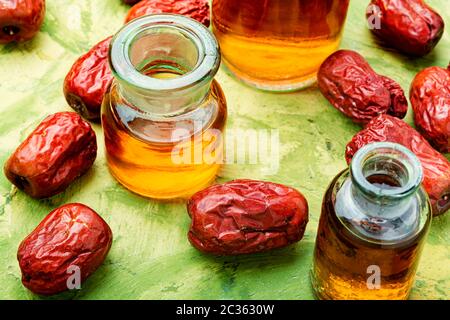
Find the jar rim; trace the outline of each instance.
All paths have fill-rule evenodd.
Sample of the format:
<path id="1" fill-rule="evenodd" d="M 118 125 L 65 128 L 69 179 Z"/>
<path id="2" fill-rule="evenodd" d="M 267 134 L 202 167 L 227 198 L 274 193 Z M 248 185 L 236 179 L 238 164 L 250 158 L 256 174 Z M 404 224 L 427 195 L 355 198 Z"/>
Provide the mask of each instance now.
<path id="1" fill-rule="evenodd" d="M 219 44 L 209 29 L 199 22 L 191 18 L 175 14 L 151 14 L 133 20 L 121 28 L 114 36 L 111 42 L 109 52 L 110 57 L 109 61 L 111 69 L 114 75 L 119 81 L 137 88 L 146 90 L 163 91 L 173 91 L 185 89 L 210 80 L 217 72 L 220 65 L 220 55 Z M 130 57 L 130 48 L 136 38 L 143 33 L 152 29 L 161 27 L 176 30 L 181 32 L 195 44 L 198 51 L 198 57 L 197 62 L 191 71 L 177 77 L 169 79 L 160 79 L 147 76 L 138 71 L 133 64 Z"/>
<path id="2" fill-rule="evenodd" d="M 400 199 L 410 195 L 416 191 L 421 185 L 423 178 L 423 171 L 421 163 L 417 156 L 410 150 L 404 146 L 396 143 L 388 142 L 375 142 L 366 145 L 357 151 L 352 160 L 350 166 L 351 177 L 353 181 L 364 193 L 377 197 L 383 197 L 395 199 Z M 377 156 L 378 155 L 383 155 L 389 157 L 393 160 L 403 156 L 402 166 L 403 165 L 406 171 L 407 177 L 406 183 L 400 187 L 390 188 L 381 188 L 369 182 L 364 174 L 364 166 L 370 158 Z"/>

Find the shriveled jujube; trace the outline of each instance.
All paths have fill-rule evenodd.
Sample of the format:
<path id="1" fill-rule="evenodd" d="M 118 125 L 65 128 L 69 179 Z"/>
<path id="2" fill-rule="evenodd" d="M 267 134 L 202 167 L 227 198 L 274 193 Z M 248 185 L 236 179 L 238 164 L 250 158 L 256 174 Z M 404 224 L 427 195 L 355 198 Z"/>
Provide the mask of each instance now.
<path id="1" fill-rule="evenodd" d="M 92 166 L 97 154 L 97 145 L 95 133 L 89 123 L 84 120 L 75 112 L 59 112 L 45 118 L 33 132 L 20 145 L 5 163 L 4 170 L 5 176 L 18 188 L 35 198 L 43 198 L 52 196 L 63 191 L 77 178 L 83 174 Z"/>
<path id="2" fill-rule="evenodd" d="M 112 73 L 109 66 L 108 57 L 109 46 L 112 36 L 95 45 L 91 50 L 82 56 L 75 62 L 66 76 L 64 81 L 64 85 L 63 89 L 66 100 L 70 106 L 88 120 L 96 121 L 100 121 L 100 111 L 103 97 L 113 77 Z"/>
<path id="3" fill-rule="evenodd" d="M 195 194 L 188 203 L 187 208 L 192 221 L 188 236 L 192 245 L 200 251 L 217 255 L 234 255 L 261 252 L 286 246 L 300 240 L 303 236 L 308 220 L 308 204 L 303 195 L 295 189 L 275 183 L 251 180 L 235 180 L 224 184 L 212 186 Z"/>
<path id="4" fill-rule="evenodd" d="M 18 249 L 17 257 L 22 274 L 22 284 L 33 292 L 42 295 L 51 295 L 73 288 L 69 288 L 70 281 L 69 277 L 79 272 L 81 282 L 91 275 L 103 262 L 109 251 L 112 243 L 112 232 L 107 223 L 92 209 L 82 204 L 74 203 L 64 205 L 50 212 L 44 220 L 23 240 Z"/>
<path id="5" fill-rule="evenodd" d="M 34 37 L 38 32 L 44 20 L 46 7 L 45 4 L 45 0 L 0 0 L 0 43 L 7 43 L 15 41 L 27 41 Z"/>
<path id="6" fill-rule="evenodd" d="M 328 57 L 321 66 L 318 75 L 318 82 L 319 88 L 322 93 L 334 107 L 357 123 L 366 123 L 375 117 L 381 114 L 388 114 L 402 119 L 407 113 L 408 104 L 403 90 L 398 83 L 387 77 L 377 74 L 363 57 L 359 53 L 348 50 L 340 50 Z"/>
<path id="7" fill-rule="evenodd" d="M 441 152 L 447 153 L 450 152 L 450 65 L 448 69 L 437 67 L 433 67 L 427 68 L 417 74 L 411 85 L 410 94 L 410 99 L 414 113 L 415 124 L 419 131 L 430 143 L 434 147 Z"/>
<path id="8" fill-rule="evenodd" d="M 208 27 L 210 24 L 210 8 L 207 0 L 142 0 L 131 8 L 128 13 L 125 20 L 126 23 L 134 19 L 145 15 L 152 14 L 168 13 L 184 15 L 198 21 Z"/>
<path id="9" fill-rule="evenodd" d="M 421 162 L 424 176 L 423 181 L 423 185 L 429 196 L 433 209 L 433 215 L 438 215 L 446 212 L 450 207 L 450 162 L 441 154 L 434 149 L 418 132 L 403 121 L 394 117 L 387 115 L 382 115 L 372 120 L 363 130 L 356 134 L 346 147 L 346 160 L 349 163 L 356 152 L 362 147 L 370 143 L 387 141 L 401 144 L 410 149 L 418 157 Z"/>
<path id="10" fill-rule="evenodd" d="M 421 56 L 427 54 L 432 51 L 443 35 L 444 29 L 444 21 L 440 15 L 422 0 L 372 0 L 367 11 L 367 18 L 371 21 L 375 19 L 379 19 L 379 25 L 372 23 L 371 30 L 376 36 L 392 47 L 408 55 Z"/>

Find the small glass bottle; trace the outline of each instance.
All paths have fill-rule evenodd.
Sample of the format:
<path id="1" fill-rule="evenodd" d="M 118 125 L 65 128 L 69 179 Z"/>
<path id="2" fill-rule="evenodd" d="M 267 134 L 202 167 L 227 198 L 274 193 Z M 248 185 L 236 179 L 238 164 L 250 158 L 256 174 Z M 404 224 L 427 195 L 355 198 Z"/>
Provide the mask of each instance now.
<path id="1" fill-rule="evenodd" d="M 115 178 L 128 189 L 143 196 L 160 199 L 187 198 L 213 181 L 222 163 L 223 151 L 222 135 L 225 125 L 227 113 L 224 95 L 218 83 L 213 79 L 220 65 L 220 54 L 218 44 L 211 32 L 197 21 L 179 15 L 163 14 L 146 16 L 134 20 L 126 25 L 114 36 L 110 48 L 109 59 L 114 79 L 103 101 L 102 110 L 102 124 L 105 136 L 106 156 L 110 171 Z"/>
<path id="2" fill-rule="evenodd" d="M 432 216 L 428 197 L 421 186 L 422 170 L 420 162 L 414 154 L 406 148 L 397 144 L 384 142 L 366 145 L 355 154 L 349 169 L 342 172 L 333 180 L 324 197 L 314 253 L 314 263 L 311 275 L 313 288 L 319 299 L 350 299 L 354 300 L 365 299 L 407 299 L 413 284 L 422 248 L 425 242 Z"/>

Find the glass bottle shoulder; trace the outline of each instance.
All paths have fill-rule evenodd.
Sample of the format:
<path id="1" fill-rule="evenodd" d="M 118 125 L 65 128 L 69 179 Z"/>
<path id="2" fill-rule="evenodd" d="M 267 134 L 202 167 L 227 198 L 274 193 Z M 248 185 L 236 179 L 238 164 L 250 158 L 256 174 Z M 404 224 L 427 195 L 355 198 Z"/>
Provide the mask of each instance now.
<path id="1" fill-rule="evenodd" d="M 105 99 L 103 108 L 109 108 L 108 112 L 112 113 L 114 121 L 117 121 L 119 126 L 123 128 L 130 134 L 141 141 L 153 144 L 174 144 L 187 139 L 208 129 L 217 129 L 222 131 L 224 127 L 227 115 L 225 98 L 219 84 L 214 80 L 211 85 L 211 89 L 199 105 L 184 113 L 178 115 L 162 116 L 151 114 L 139 109 L 126 101 L 119 93 L 117 82 L 113 81 L 107 94 L 108 99 Z M 165 103 L 162 99 L 161 103 Z"/>
<path id="2" fill-rule="evenodd" d="M 396 203 L 391 203 L 385 202 L 381 199 L 374 201 L 370 201 L 359 193 L 353 186 L 348 169 L 339 174 L 329 187 L 329 192 L 327 192 L 329 199 L 323 200 L 329 202 L 330 214 L 334 215 L 333 219 L 354 236 L 360 239 L 374 244 L 387 246 L 391 245 L 396 246 L 413 241 L 427 231 L 431 221 L 431 215 L 428 197 L 423 189 L 419 188 L 416 193 L 405 199 Z"/>

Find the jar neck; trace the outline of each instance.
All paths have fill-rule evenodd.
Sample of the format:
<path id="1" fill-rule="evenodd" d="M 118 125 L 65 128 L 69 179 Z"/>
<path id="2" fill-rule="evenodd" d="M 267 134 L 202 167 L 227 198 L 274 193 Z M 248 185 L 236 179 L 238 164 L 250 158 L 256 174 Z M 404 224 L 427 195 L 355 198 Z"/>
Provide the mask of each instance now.
<path id="1" fill-rule="evenodd" d="M 118 92 L 126 102 L 137 110 L 158 116 L 167 116 L 178 115 L 191 111 L 201 104 L 209 94 L 212 81 L 220 65 L 220 54 L 217 42 L 209 30 L 197 21 L 182 16 L 169 14 L 145 16 L 134 20 L 123 27 L 114 37 L 110 46 L 109 59 Z"/>
<path id="2" fill-rule="evenodd" d="M 128 86 L 116 80 L 117 90 L 121 98 L 125 100 L 128 104 L 138 111 L 160 117 L 171 117 L 187 113 L 198 108 L 209 95 L 211 86 L 211 80 L 201 86 L 197 86 L 186 90 L 179 90 L 168 92 L 145 90 L 141 90 L 132 86 Z"/>
<path id="3" fill-rule="evenodd" d="M 355 200 L 369 215 L 392 219 L 403 213 L 403 210 L 399 210 L 399 206 L 407 206 L 410 198 L 419 190 L 423 176 L 421 164 L 417 157 L 408 149 L 398 144 L 384 142 L 382 143 L 374 143 L 367 145 L 359 150 L 355 155 L 350 166 L 350 172 L 352 184 L 352 193 Z"/>

